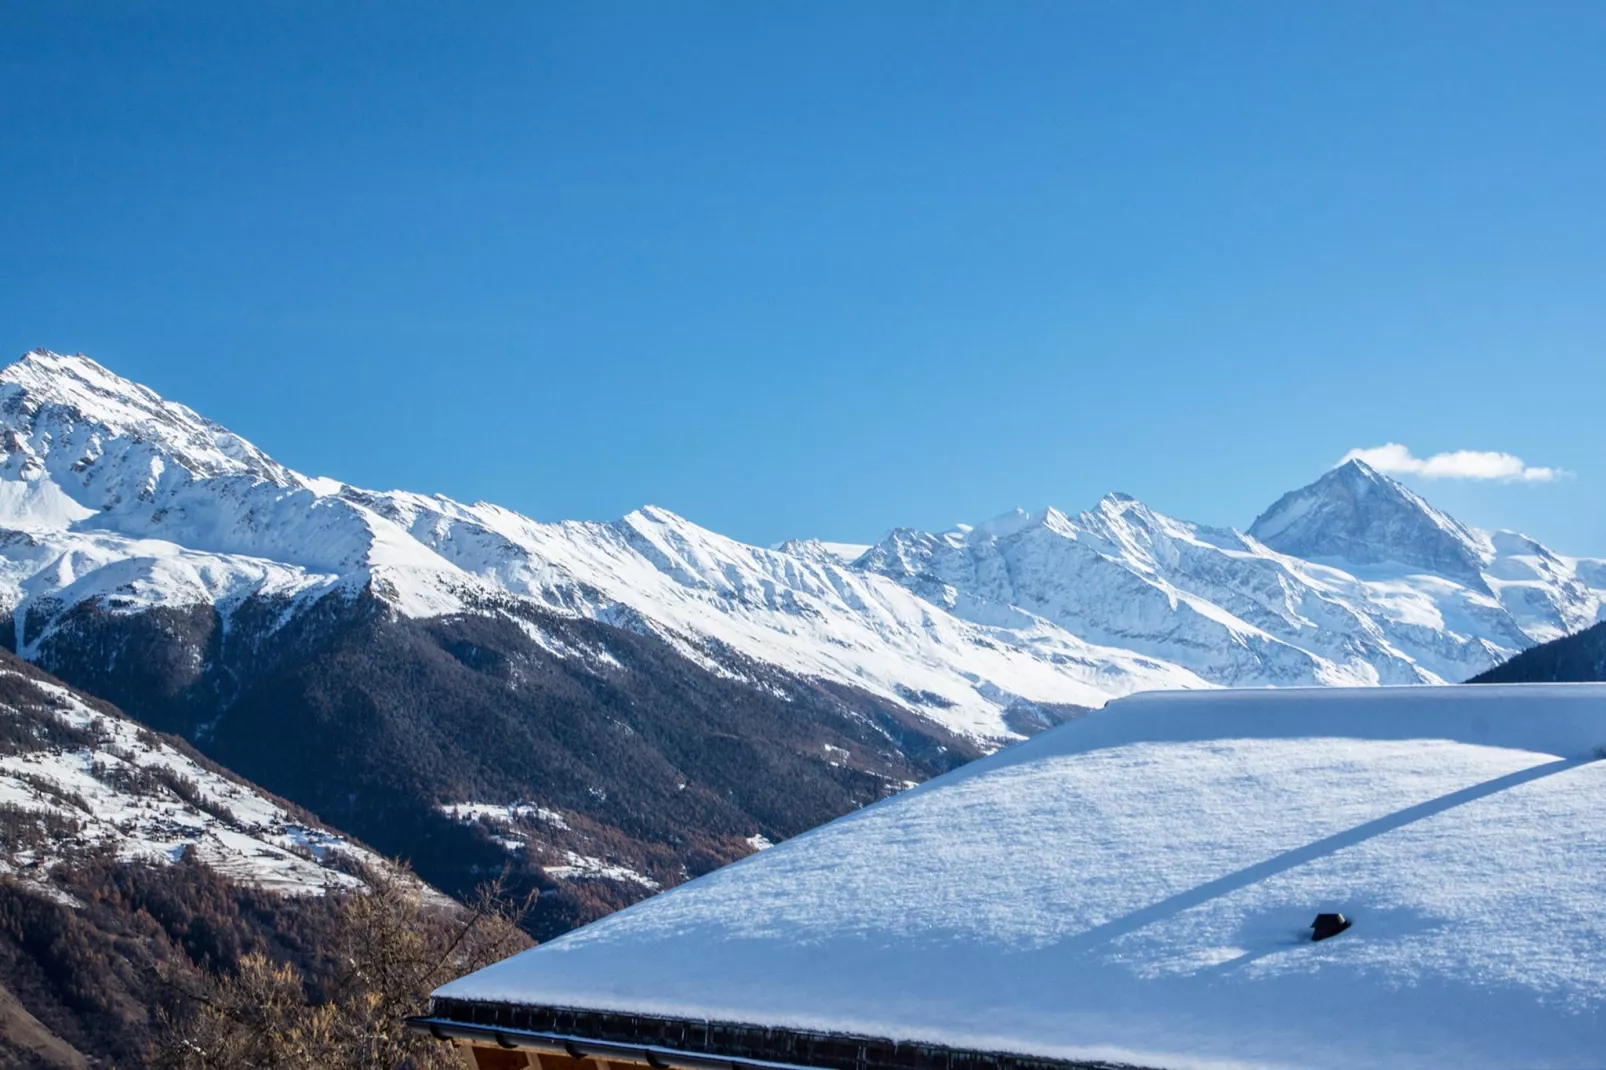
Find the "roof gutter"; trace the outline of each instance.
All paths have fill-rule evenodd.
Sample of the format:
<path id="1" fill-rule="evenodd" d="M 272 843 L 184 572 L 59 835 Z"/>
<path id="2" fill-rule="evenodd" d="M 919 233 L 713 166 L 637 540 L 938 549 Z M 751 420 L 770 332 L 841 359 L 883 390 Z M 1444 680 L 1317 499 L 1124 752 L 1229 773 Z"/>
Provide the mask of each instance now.
<path id="1" fill-rule="evenodd" d="M 469 1024 L 439 1017 L 418 1016 L 405 1019 L 405 1025 L 410 1031 L 429 1035 L 438 1040 L 488 1041 L 506 1049 L 565 1055 L 576 1060 L 588 1058 L 643 1063 L 655 1070 L 812 1070 L 795 1064 L 747 1059 L 732 1059 L 656 1046 L 603 1041 L 568 1035 Z"/>

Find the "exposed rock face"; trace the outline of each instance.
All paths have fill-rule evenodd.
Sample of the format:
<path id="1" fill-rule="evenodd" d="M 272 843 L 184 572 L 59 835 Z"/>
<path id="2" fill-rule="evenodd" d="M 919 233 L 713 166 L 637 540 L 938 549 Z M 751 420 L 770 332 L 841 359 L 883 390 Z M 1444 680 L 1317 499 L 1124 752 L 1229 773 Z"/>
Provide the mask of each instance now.
<path id="1" fill-rule="evenodd" d="M 1306 559 L 1333 560 L 1359 565 L 1399 563 L 1481 587 L 1483 567 L 1495 556 L 1490 538 L 1444 514 L 1398 482 L 1385 477 L 1359 460 L 1352 460 L 1332 470 L 1312 484 L 1283 496 L 1252 524 L 1247 533 L 1279 552 Z"/>

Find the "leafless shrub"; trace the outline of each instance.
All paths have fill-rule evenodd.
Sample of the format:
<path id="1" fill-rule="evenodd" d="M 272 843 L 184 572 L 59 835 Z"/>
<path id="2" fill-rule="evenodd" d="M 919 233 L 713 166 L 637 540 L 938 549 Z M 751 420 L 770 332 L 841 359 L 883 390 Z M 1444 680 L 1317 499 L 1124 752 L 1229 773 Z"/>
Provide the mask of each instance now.
<path id="1" fill-rule="evenodd" d="M 250 1066 L 267 1070 L 368 1070 L 405 1067 L 415 1070 L 456 1067 L 450 1048 L 405 1032 L 402 1019 L 423 1009 L 430 991 L 449 980 L 529 945 L 520 925 L 531 903 L 508 902 L 497 885 L 485 886 L 469 907 L 438 905 L 426 900 L 422 887 L 406 877 L 376 876 L 369 893 L 346 893 L 337 907 L 332 950 L 336 965 L 335 978 L 318 993 L 294 967 L 257 952 L 243 956 L 236 971 L 206 975 L 199 985 L 191 978 L 175 978 L 177 997 L 165 1019 L 150 1064 L 160 1070 L 217 1070 Z"/>

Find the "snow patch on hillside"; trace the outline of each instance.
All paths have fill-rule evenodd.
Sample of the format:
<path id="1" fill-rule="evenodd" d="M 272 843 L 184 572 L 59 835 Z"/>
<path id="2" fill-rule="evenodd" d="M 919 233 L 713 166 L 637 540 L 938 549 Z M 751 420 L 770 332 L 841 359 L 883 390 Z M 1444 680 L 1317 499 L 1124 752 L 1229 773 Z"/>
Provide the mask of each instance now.
<path id="1" fill-rule="evenodd" d="M 132 722 L 94 710 L 65 688 L 0 669 L 0 675 L 40 696 L 34 715 L 50 717 L 95 738 L 89 746 L 28 748 L 0 756 L 0 805 L 53 831 L 44 841 L 11 849 L 4 865 L 13 872 L 40 875 L 78 850 L 110 847 L 119 859 L 163 864 L 177 861 L 189 852 L 231 880 L 292 894 L 320 894 L 330 889 L 362 887 L 361 881 L 336 866 L 340 856 L 378 870 L 387 866 L 382 858 L 334 833 L 294 817 L 279 804 L 247 786 L 214 772 Z M 0 707 L 0 717 L 27 724 L 19 710 Z"/>

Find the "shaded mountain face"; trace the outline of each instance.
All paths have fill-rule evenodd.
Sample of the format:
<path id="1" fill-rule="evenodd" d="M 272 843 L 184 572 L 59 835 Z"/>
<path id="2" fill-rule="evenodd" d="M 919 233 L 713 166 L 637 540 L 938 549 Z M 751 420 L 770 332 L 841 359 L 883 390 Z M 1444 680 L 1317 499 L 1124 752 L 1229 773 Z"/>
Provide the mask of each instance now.
<path id="1" fill-rule="evenodd" d="M 870 548 L 802 541 L 771 549 L 744 545 L 652 506 L 610 523 L 539 523 L 492 504 L 358 488 L 292 471 L 237 435 L 85 358 L 36 352 L 0 371 L 0 629 L 12 650 L 166 730 L 383 850 L 412 858 L 425 878 L 456 892 L 497 871 L 543 890 L 535 924 L 554 932 L 814 825 L 1121 694 L 1158 687 L 1461 680 L 1536 642 L 1579 629 L 1598 619 L 1606 566 L 1560 556 L 1522 536 L 1468 530 L 1377 473 L 1350 465 L 1283 499 L 1247 533 L 1188 524 L 1116 494 L 1084 513 L 1021 513 L 946 533 L 897 530 Z"/>
<path id="2" fill-rule="evenodd" d="M 1505 662 L 1474 677 L 1470 683 L 1583 682 L 1606 682 L 1606 622 L 1578 633 L 1560 638 L 1524 651 Z"/>
<path id="3" fill-rule="evenodd" d="M 555 932 L 865 804 L 983 751 L 985 739 L 1056 722 L 1063 704 L 978 695 L 959 667 L 1024 660 L 956 620 L 937 633 L 917 599 L 895 585 L 734 543 L 650 508 L 614 524 L 539 525 L 498 508 L 406 494 L 378 494 L 294 473 L 226 430 L 83 358 L 36 352 L 0 372 L 0 589 L 10 610 L 2 631 L 12 650 L 192 741 L 220 760 L 414 863 L 425 877 L 455 893 L 508 869 L 516 886 L 543 888 L 534 925 Z M 935 650 L 946 640 L 960 666 L 886 649 Z M 939 666 L 904 674 L 902 661 Z"/>
<path id="4" fill-rule="evenodd" d="M 973 742 L 937 730 L 899 706 L 750 664 L 741 678 L 709 672 L 655 637 L 514 603 L 486 612 L 411 619 L 366 591 L 350 598 L 336 592 L 285 617 L 286 603 L 247 601 L 226 617 L 210 606 L 119 615 L 85 604 L 57 624 L 33 652 L 41 663 L 119 702 L 147 723 L 192 739 L 213 758 L 293 799 L 389 855 L 406 857 L 427 880 L 457 895 L 503 873 L 514 890 L 543 889 L 532 923 L 541 935 L 553 934 L 871 802 L 980 753 Z"/>

